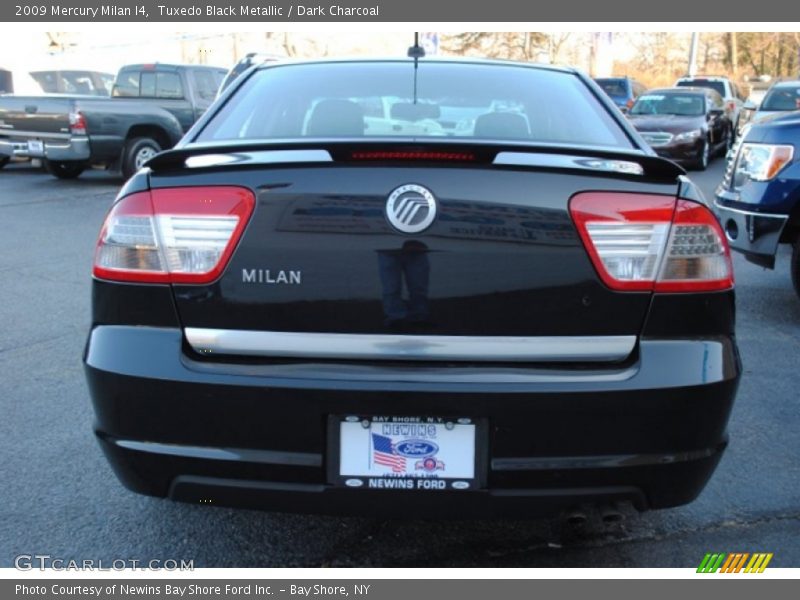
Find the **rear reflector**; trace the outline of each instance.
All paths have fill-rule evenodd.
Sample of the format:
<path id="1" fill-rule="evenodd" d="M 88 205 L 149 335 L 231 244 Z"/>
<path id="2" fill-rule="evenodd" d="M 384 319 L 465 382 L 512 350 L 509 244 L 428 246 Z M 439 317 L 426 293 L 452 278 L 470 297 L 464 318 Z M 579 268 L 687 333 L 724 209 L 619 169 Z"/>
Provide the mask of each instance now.
<path id="1" fill-rule="evenodd" d="M 590 192 L 575 195 L 570 202 L 570 211 L 582 240 L 601 279 L 611 289 L 628 291 L 691 292 L 721 290 L 733 287 L 733 275 L 729 247 L 717 220 L 709 210 L 702 205 L 668 196 L 601 192 Z"/>
<path id="2" fill-rule="evenodd" d="M 237 187 L 190 187 L 161 189 L 136 193 L 124 198 L 115 205 L 106 218 L 97 243 L 93 273 L 95 277 L 112 280 L 157 283 L 208 283 L 219 277 L 229 260 L 255 205 L 255 198 L 249 190 Z"/>

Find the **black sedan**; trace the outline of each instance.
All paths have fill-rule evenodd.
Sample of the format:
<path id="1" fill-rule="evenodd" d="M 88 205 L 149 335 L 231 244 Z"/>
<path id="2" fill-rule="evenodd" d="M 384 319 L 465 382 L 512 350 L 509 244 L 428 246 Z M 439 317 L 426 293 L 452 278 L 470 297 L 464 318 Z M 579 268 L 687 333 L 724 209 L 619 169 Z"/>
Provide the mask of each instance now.
<path id="1" fill-rule="evenodd" d="M 595 83 L 571 69 L 523 64 L 425 59 L 265 64 L 237 78 L 175 149 L 160 154 L 124 186 L 101 228 L 94 264 L 93 317 L 84 359 L 100 444 L 123 484 L 136 492 L 207 505 L 236 505 L 278 510 L 407 516 L 533 516 L 578 505 L 630 503 L 641 510 L 686 504 L 702 491 L 727 445 L 726 427 L 741 372 L 734 334 L 733 276 L 726 238 L 698 190 L 675 164 L 654 156 Z"/>
<path id="2" fill-rule="evenodd" d="M 722 97 L 714 90 L 703 88 L 690 88 L 682 87 L 652 90 L 639 97 L 629 112 L 630 121 L 646 141 L 659 155 L 695 169 L 705 170 L 713 156 L 720 154 L 724 155 L 731 144 L 733 137 L 733 127 L 729 112 Z"/>

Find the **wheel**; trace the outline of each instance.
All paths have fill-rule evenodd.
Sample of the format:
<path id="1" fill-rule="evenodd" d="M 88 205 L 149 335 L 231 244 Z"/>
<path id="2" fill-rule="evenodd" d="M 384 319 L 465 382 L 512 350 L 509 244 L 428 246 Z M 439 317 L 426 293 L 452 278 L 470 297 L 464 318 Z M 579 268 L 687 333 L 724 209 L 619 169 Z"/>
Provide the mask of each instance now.
<path id="1" fill-rule="evenodd" d="M 46 160 L 44 161 L 44 166 L 47 172 L 60 179 L 70 179 L 77 178 L 85 169 L 87 165 L 85 163 L 76 161 L 63 161 L 59 162 Z"/>
<path id="2" fill-rule="evenodd" d="M 710 160 L 710 142 L 706 139 L 701 150 L 700 157 L 693 165 L 693 168 L 696 170 L 702 171 L 706 170 L 709 164 Z"/>
<path id="3" fill-rule="evenodd" d="M 121 167 L 123 176 L 126 180 L 143 167 L 145 163 L 161 151 L 161 146 L 157 141 L 151 138 L 143 137 L 130 139 L 125 146 Z"/>
<path id="4" fill-rule="evenodd" d="M 0 157 L 0 169 L 1 169 L 7 165 L 10 161 L 10 158 L 8 157 Z"/>
<path id="5" fill-rule="evenodd" d="M 800 238 L 795 240 L 790 265 L 792 280 L 793 285 L 796 293 L 800 298 Z"/>

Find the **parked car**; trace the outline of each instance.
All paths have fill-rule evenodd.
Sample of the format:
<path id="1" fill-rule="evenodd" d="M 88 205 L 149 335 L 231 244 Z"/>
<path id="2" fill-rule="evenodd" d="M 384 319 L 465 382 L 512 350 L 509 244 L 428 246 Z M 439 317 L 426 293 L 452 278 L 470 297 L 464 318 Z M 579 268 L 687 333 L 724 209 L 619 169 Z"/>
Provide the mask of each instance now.
<path id="1" fill-rule="evenodd" d="M 747 123 L 758 123 L 775 114 L 795 111 L 800 110 L 800 81 L 795 80 L 791 81 L 783 81 L 777 82 L 771 86 L 760 103 L 756 104 L 748 100 L 744 105 L 743 114 L 748 113 L 748 118 L 743 120 Z"/>
<path id="2" fill-rule="evenodd" d="M 255 52 L 250 52 L 237 62 L 227 73 L 221 83 L 218 90 L 219 95 L 234 81 L 249 68 L 262 63 L 280 60 L 285 57 L 269 53 Z"/>
<path id="3" fill-rule="evenodd" d="M 762 74 L 755 76 L 745 76 L 744 78 L 747 87 L 746 102 L 748 101 L 758 105 L 766 94 L 770 87 L 775 83 L 775 79 L 771 76 L 767 74 Z"/>
<path id="4" fill-rule="evenodd" d="M 629 120 L 651 147 L 661 156 L 699 170 L 706 169 L 712 157 L 718 154 L 724 155 L 731 143 L 733 127 L 730 114 L 721 97 L 716 91 L 705 88 L 665 88 L 650 91 L 640 97 L 629 112 Z"/>
<path id="5" fill-rule="evenodd" d="M 101 227 L 94 263 L 92 323 L 84 359 L 99 441 L 121 482 L 136 492 L 195 503 L 354 514 L 531 516 L 575 505 L 629 502 L 641 510 L 684 504 L 700 494 L 727 444 L 726 427 L 741 370 L 735 343 L 733 275 L 726 238 L 700 192 L 677 165 L 656 156 L 591 80 L 573 69 L 516 63 L 433 58 L 302 62 L 262 64 L 228 89 L 173 150 L 159 154 L 123 187 Z M 451 106 L 484 106 L 472 127 L 449 137 L 405 127 L 417 119 L 435 120 Z M 390 126 L 374 136 L 365 127 L 365 106 L 391 98 Z"/>
<path id="6" fill-rule="evenodd" d="M 120 169 L 126 179 L 162 149 L 172 147 L 214 100 L 217 89 L 225 70 L 209 66 L 153 64 L 126 66 L 121 69 L 112 90 L 112 98 L 60 95 L 0 97 L 0 163 L 14 157 L 42 158 L 49 172 L 59 178 L 73 178 L 78 176 L 91 164 Z"/>
<path id="7" fill-rule="evenodd" d="M 697 87 L 713 89 L 723 98 L 726 106 L 726 111 L 734 127 L 734 134 L 738 129 L 738 122 L 741 110 L 747 96 L 737 84 L 727 77 L 721 76 L 697 76 L 695 77 L 684 77 L 677 80 L 675 84 L 676 87 Z"/>
<path id="8" fill-rule="evenodd" d="M 732 247 L 743 254 L 747 260 L 765 268 L 774 269 L 775 257 L 779 244 L 793 245 L 790 268 L 794 289 L 800 297 L 800 157 L 798 145 L 800 138 L 800 112 L 776 113 L 748 126 L 741 143 L 732 157 L 724 180 L 716 192 L 716 211 Z"/>
<path id="9" fill-rule="evenodd" d="M 632 78 L 626 77 L 614 77 L 610 78 L 595 78 L 595 81 L 620 109 L 624 113 L 628 111 L 633 105 L 638 97 L 647 91 L 647 87 Z"/>

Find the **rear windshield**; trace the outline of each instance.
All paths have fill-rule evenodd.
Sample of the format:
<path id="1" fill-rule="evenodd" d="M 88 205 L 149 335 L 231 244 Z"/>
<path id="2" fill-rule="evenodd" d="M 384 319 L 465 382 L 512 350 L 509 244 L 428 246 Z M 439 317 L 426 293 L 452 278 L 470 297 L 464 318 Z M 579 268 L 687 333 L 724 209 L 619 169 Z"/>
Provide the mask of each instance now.
<path id="1" fill-rule="evenodd" d="M 702 116 L 705 112 L 705 106 L 704 97 L 698 94 L 679 94 L 675 93 L 663 94 L 654 93 L 641 95 L 629 111 L 630 115 L 666 115 L 689 116 Z"/>
<path id="2" fill-rule="evenodd" d="M 393 62 L 340 63 L 284 65 L 262 69 L 254 73 L 204 128 L 195 141 L 267 139 L 381 137 L 441 138 L 445 137 L 631 147 L 630 140 L 584 83 L 575 74 L 516 66 L 420 62 L 416 76 L 413 61 Z"/>
<path id="3" fill-rule="evenodd" d="M 690 80 L 682 80 L 677 83 L 677 87 L 699 87 L 712 89 L 716 91 L 724 98 L 726 97 L 725 83 L 722 81 L 717 81 L 705 79 L 692 79 Z"/>
<path id="4" fill-rule="evenodd" d="M 627 81 L 623 79 L 597 79 L 596 81 L 601 88 L 606 92 L 606 94 L 612 97 L 627 97 L 628 91 Z"/>
<path id="5" fill-rule="evenodd" d="M 770 90 L 764 98 L 761 109 L 767 111 L 789 111 L 800 110 L 800 86 L 796 87 L 781 87 Z"/>
<path id="6" fill-rule="evenodd" d="M 46 93 L 64 93 L 73 94 L 106 96 L 109 92 L 102 82 L 96 82 L 92 72 L 86 71 L 39 71 L 30 73 L 33 78 L 38 82 Z"/>

